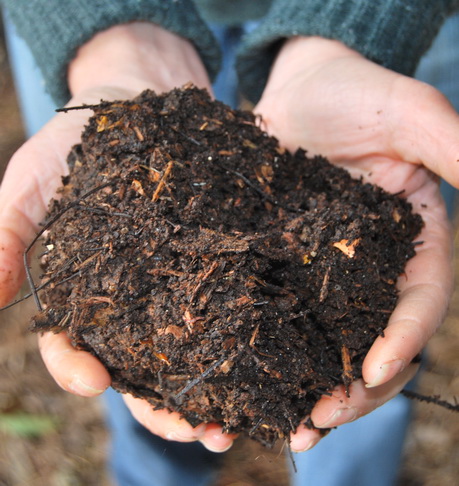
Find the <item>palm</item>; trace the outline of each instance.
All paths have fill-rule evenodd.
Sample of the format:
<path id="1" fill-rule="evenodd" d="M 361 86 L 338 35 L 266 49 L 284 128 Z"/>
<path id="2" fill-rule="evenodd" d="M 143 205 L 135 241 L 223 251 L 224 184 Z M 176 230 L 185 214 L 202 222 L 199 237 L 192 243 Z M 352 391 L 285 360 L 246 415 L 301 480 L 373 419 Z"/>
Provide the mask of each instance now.
<path id="1" fill-rule="evenodd" d="M 23 274 L 22 253 L 37 231 L 40 223 L 45 216 L 48 203 L 61 183 L 61 178 L 67 171 L 66 159 L 71 146 L 79 141 L 82 129 L 89 115 L 88 111 L 83 110 L 65 114 L 59 114 L 36 135 L 21 147 L 15 154 L 9 164 L 2 183 L 0 193 L 0 242 L 2 249 L 0 256 L 0 305 L 7 303 L 19 289 Z M 98 102 L 104 95 L 108 97 L 133 96 L 130 92 L 119 90 L 106 93 L 96 93 L 85 97 L 85 103 Z M 74 105 L 82 104 L 83 100 L 75 99 L 70 103 Z"/>
<path id="2" fill-rule="evenodd" d="M 384 364 L 402 360 L 406 366 L 424 346 L 444 317 L 452 285 L 450 229 L 438 186 L 438 179 L 431 170 L 457 184 L 459 180 L 457 167 L 446 167 L 447 156 L 453 156 L 452 146 L 459 147 L 453 133 L 459 126 L 458 117 L 443 97 L 432 88 L 384 69 L 345 49 L 344 55 L 325 62 L 307 62 L 302 65 L 297 52 L 289 59 L 278 58 L 263 96 L 256 108 L 269 132 L 278 137 L 282 144 L 292 151 L 301 146 L 313 154 L 322 154 L 333 162 L 346 168 L 355 176 L 379 185 L 392 193 L 401 193 L 413 204 L 414 210 L 423 216 L 426 225 L 418 239 L 424 242 L 417 250 L 416 257 L 409 262 L 405 275 L 399 279 L 400 297 L 398 305 L 391 318 L 384 338 L 378 338 L 366 358 L 363 369 L 364 382 L 384 385 L 373 389 L 365 389 L 361 383 L 354 386 L 354 396 L 347 400 L 341 389 L 333 399 L 323 399 L 312 414 L 313 420 L 320 422 L 344 400 L 351 406 L 356 406 L 361 414 L 368 412 L 388 399 L 400 390 L 413 373 L 407 369 L 399 377 L 392 380 L 395 367 L 382 380 L 376 377 Z M 445 146 L 440 144 L 443 135 Z"/>
<path id="3" fill-rule="evenodd" d="M 90 112 L 82 110 L 58 115 L 16 153 L 9 165 L 0 189 L 0 305 L 6 304 L 18 291 L 23 279 L 23 252 L 38 230 L 40 222 L 44 219 L 48 203 L 61 183 L 61 178 L 67 171 L 66 159 L 71 147 L 80 140 L 81 132 Z M 101 393 L 110 383 L 110 377 L 100 362 L 90 354 L 73 348 L 65 333 L 55 334 L 48 332 L 39 336 L 39 346 L 44 361 L 51 375 L 65 390 L 84 396 L 93 396 Z M 156 434 L 173 440 L 190 441 L 199 437 L 210 449 L 221 450 L 229 446 L 235 436 L 221 434 L 221 427 L 211 424 L 194 429 L 177 415 L 154 410 L 147 402 L 126 395 L 125 400 L 133 415 L 146 427 Z M 83 99 L 86 104 L 96 103 L 101 99 L 131 99 L 136 93 L 120 88 L 87 93 Z M 70 106 L 80 106 L 84 101 L 80 98 L 71 100 Z"/>

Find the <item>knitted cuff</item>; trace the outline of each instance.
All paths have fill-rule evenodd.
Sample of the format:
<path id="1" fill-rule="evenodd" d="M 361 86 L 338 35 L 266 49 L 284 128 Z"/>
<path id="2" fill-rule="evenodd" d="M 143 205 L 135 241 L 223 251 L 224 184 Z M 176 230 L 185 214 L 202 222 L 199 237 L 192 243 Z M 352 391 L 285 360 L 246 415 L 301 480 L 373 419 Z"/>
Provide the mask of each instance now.
<path id="1" fill-rule="evenodd" d="M 274 0 L 271 10 L 257 29 L 247 36 L 238 54 L 238 73 L 242 90 L 247 97 L 255 102 L 260 98 L 267 80 L 271 66 L 284 39 L 297 35 L 316 36 L 338 40 L 375 62 L 403 74 L 412 75 L 421 56 L 428 48 L 446 17 L 459 5 L 458 0 L 300 0 Z"/>
<path id="2" fill-rule="evenodd" d="M 31 50 L 37 63 L 43 74 L 46 88 L 58 105 L 63 105 L 70 97 L 67 81 L 67 70 L 69 62 L 75 57 L 77 49 L 97 33 L 114 25 L 135 21 L 149 21 L 160 25 L 166 29 L 190 40 L 198 51 L 211 78 L 215 76 L 219 69 L 220 53 L 213 36 L 197 12 L 192 0 L 53 0 L 1 0 L 16 27 L 18 34 L 25 39 Z"/>

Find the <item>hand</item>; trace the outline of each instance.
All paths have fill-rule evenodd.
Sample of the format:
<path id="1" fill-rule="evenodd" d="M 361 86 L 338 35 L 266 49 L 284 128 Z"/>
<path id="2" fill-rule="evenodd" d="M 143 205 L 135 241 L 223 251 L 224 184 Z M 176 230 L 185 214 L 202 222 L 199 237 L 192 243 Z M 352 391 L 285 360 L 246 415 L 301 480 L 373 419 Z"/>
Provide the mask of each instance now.
<path id="1" fill-rule="evenodd" d="M 452 254 L 451 233 L 436 174 L 459 187 L 459 117 L 444 97 L 432 87 L 378 66 L 336 41 L 299 37 L 287 41 L 278 55 L 263 95 L 255 111 L 260 114 L 268 131 L 279 139 L 282 145 L 293 151 L 300 146 L 312 153 L 324 155 L 331 161 L 346 168 L 355 176 L 379 185 L 394 194 L 402 191 L 425 222 L 425 228 L 417 239 L 425 243 L 417 247 L 417 254 L 408 264 L 404 275 L 399 278 L 399 302 L 389 321 L 384 337 L 377 338 L 363 363 L 363 379 L 352 384 L 349 399 L 341 386 L 331 397 L 322 397 L 310 416 L 317 427 L 333 427 L 355 419 L 373 410 L 397 394 L 416 372 L 417 366 L 409 363 L 423 348 L 444 318 L 452 289 Z M 302 450 L 312 447 L 319 439 L 318 433 L 302 427 L 292 438 L 292 450 Z"/>
<path id="2" fill-rule="evenodd" d="M 206 72 L 195 50 L 187 41 L 152 24 L 132 23 L 115 27 L 99 34 L 81 48 L 69 67 L 69 86 L 74 96 L 67 105 L 72 106 L 97 103 L 102 99 L 129 99 L 148 87 L 159 93 L 192 81 L 197 86 L 211 88 Z M 48 203 L 61 183 L 61 176 L 67 172 L 66 158 L 71 147 L 79 141 L 83 127 L 91 113 L 84 110 L 58 114 L 43 129 L 20 148 L 11 160 L 0 189 L 0 306 L 11 300 L 19 289 L 24 277 L 22 257 L 23 252 L 38 230 L 38 224 L 45 216 Z M 74 349 L 65 334 L 46 333 L 39 337 L 39 344 L 43 359 L 51 375 L 64 390 L 83 396 L 94 396 L 103 392 L 110 384 L 110 376 L 98 360 L 88 353 Z M 154 412 L 147 402 L 126 396 L 125 400 L 135 417 L 150 430 L 163 438 L 182 441 L 201 440 L 205 446 L 214 451 L 227 450 L 235 437 L 221 433 L 221 428 L 215 424 L 201 425 L 194 429 L 184 420 L 179 420 L 178 415 L 162 411 Z"/>

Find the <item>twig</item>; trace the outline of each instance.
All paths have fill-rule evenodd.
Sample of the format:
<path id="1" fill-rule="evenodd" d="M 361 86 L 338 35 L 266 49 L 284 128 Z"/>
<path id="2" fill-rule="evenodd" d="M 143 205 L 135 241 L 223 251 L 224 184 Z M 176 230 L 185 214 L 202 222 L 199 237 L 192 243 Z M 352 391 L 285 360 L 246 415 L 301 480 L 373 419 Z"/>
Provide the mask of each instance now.
<path id="1" fill-rule="evenodd" d="M 133 219 L 133 216 L 129 214 L 120 212 L 111 212 L 104 209 L 99 208 L 90 206 L 86 206 L 82 204 L 79 204 L 74 207 L 78 207 L 80 209 L 84 210 L 98 214 L 103 214 L 109 216 L 115 216 L 122 217 L 130 219 Z"/>
<path id="2" fill-rule="evenodd" d="M 272 197 L 259 188 L 249 179 L 241 173 L 233 170 L 226 167 L 221 164 L 219 164 L 222 168 L 228 172 L 233 174 L 242 179 L 244 183 L 257 193 L 262 199 L 267 201 L 271 203 L 276 206 L 280 207 L 288 211 L 296 212 L 301 213 L 305 212 L 304 210 L 283 204 Z"/>
<path id="3" fill-rule="evenodd" d="M 296 473 L 298 472 L 296 465 L 291 447 L 290 442 L 288 439 L 286 439 L 287 449 L 289 457 L 290 460 L 295 474 Z"/>
<path id="4" fill-rule="evenodd" d="M 349 349 L 343 344 L 341 348 L 341 356 L 343 367 L 343 372 L 342 376 L 346 391 L 346 395 L 349 399 L 350 395 L 349 390 L 349 386 L 353 380 L 351 359 Z"/>
<path id="5" fill-rule="evenodd" d="M 170 175 L 174 165 L 174 161 L 170 160 L 167 165 L 163 173 L 154 193 L 152 197 L 152 202 L 156 202 L 159 198 L 161 193 L 166 185 L 166 181 L 167 179 Z"/>
<path id="6" fill-rule="evenodd" d="M 98 104 L 94 105 L 88 105 L 84 104 L 79 106 L 65 107 L 58 108 L 55 110 L 58 114 L 59 113 L 61 112 L 66 113 L 70 111 L 85 110 L 87 109 L 94 110 L 102 105 Z"/>
<path id="7" fill-rule="evenodd" d="M 448 410 L 455 412 L 459 412 L 459 404 L 454 404 L 444 400 L 441 400 L 437 397 L 433 396 L 429 396 L 423 395 L 413 391 L 403 389 L 400 393 L 406 397 L 410 399 L 414 399 L 419 401 L 434 404 L 440 406 Z"/>
<path id="8" fill-rule="evenodd" d="M 262 424 L 264 420 L 264 418 L 263 416 L 259 418 L 259 419 L 256 423 L 250 430 L 248 433 L 249 437 L 253 436 L 256 431 Z"/>
<path id="9" fill-rule="evenodd" d="M 331 270 L 331 266 L 330 265 L 327 269 L 323 279 L 319 297 L 319 303 L 323 303 L 326 298 L 328 294 L 328 289 L 330 274 Z"/>
<path id="10" fill-rule="evenodd" d="M 56 280 L 57 276 L 61 274 L 70 264 L 77 260 L 77 257 L 74 257 L 65 263 L 63 268 L 58 271 L 48 280 L 39 286 L 35 288 L 37 292 L 45 288 Z M 24 301 L 33 296 L 33 292 L 30 292 L 22 297 L 7 305 L 2 307 L 0 307 L 0 311 L 2 311 L 12 307 Z M 66 282 L 81 272 L 76 272 L 78 273 L 72 275 L 57 283 L 56 287 Z"/>
<path id="11" fill-rule="evenodd" d="M 265 417 L 262 415 L 256 423 L 250 430 L 248 434 L 251 437 L 262 424 L 263 422 Z M 266 402 L 264 402 L 261 408 L 262 413 L 264 413 L 269 403 L 267 400 Z"/>
<path id="12" fill-rule="evenodd" d="M 81 201 L 95 193 L 115 183 L 111 181 L 92 189 L 73 202 L 68 205 L 60 211 L 48 221 L 44 225 L 25 250 L 23 254 L 23 259 L 26 276 L 29 286 L 37 307 L 40 312 L 43 310 L 32 276 L 28 260 L 28 254 L 38 240 L 48 228 L 49 228 L 64 214 L 71 209 L 79 205 Z"/>
<path id="13" fill-rule="evenodd" d="M 176 401 L 189 391 L 195 386 L 202 382 L 219 366 L 226 360 L 226 357 L 222 357 L 214 363 L 202 373 L 199 376 L 188 382 L 186 386 L 174 397 L 175 401 Z"/>
<path id="14" fill-rule="evenodd" d="M 187 135 L 181 131 L 176 128 L 172 126 L 170 128 L 175 132 L 179 134 L 185 138 L 185 139 L 194 144 L 201 147 L 202 143 Z"/>

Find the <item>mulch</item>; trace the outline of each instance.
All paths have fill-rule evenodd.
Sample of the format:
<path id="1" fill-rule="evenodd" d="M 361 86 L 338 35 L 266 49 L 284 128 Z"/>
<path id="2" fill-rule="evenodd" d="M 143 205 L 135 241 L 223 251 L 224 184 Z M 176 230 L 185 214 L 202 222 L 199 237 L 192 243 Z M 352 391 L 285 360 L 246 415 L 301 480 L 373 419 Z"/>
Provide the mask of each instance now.
<path id="1" fill-rule="evenodd" d="M 7 486 L 25 485 L 29 486 L 94 485 L 108 486 L 110 482 L 105 469 L 105 463 L 108 452 L 108 435 L 104 424 L 102 407 L 99 400 L 78 398 L 61 391 L 48 375 L 41 362 L 34 337 L 28 330 L 31 315 L 37 311 L 31 301 L 0 314 L 0 484 Z M 415 404 L 415 415 L 406 446 L 400 482 L 403 486 L 456 486 L 459 475 L 459 419 L 453 413 L 425 404 Z M 428 362 L 420 379 L 419 389 L 422 393 L 438 395 L 450 400 L 459 395 L 458 357 L 459 333 L 459 293 L 456 291 L 445 323 L 428 345 Z M 287 468 L 281 447 L 270 452 L 255 442 L 241 438 L 226 455 L 221 474 L 215 486 L 288 485 Z M 19 146 L 23 138 L 20 120 L 4 53 L 2 53 L 0 78 L 0 164 L 2 172 L 15 147 Z"/>

